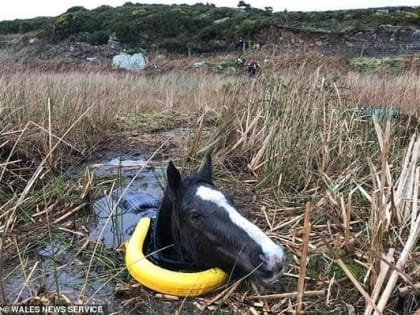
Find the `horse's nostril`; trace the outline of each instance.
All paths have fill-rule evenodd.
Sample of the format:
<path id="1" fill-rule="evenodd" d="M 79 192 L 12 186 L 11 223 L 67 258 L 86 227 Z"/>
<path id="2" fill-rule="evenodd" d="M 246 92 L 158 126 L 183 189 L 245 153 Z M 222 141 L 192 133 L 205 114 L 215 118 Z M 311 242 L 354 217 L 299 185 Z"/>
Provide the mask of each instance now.
<path id="1" fill-rule="evenodd" d="M 278 274 L 283 272 L 284 271 L 285 263 L 285 257 L 283 256 L 272 255 L 267 257 L 262 255 L 260 255 L 261 261 L 261 271 L 274 274 Z"/>
<path id="2" fill-rule="evenodd" d="M 279 262 L 280 263 L 276 263 L 273 267 L 272 270 L 273 268 L 273 273 L 275 273 L 275 274 L 283 272 L 284 264 Z"/>
<path id="3" fill-rule="evenodd" d="M 271 265 L 266 263 L 261 263 L 258 269 L 259 278 L 260 277 L 263 279 L 268 279 L 273 277 L 274 273 L 274 271 Z"/>

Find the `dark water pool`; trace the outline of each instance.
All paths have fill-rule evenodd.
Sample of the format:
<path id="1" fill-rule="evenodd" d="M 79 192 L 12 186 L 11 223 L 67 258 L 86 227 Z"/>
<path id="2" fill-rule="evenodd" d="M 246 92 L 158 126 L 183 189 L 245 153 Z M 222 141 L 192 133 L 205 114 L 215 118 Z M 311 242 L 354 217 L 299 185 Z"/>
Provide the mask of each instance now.
<path id="1" fill-rule="evenodd" d="M 96 176 L 106 177 L 114 175 L 119 177 L 118 183 L 120 187 L 116 188 L 114 187 L 103 192 L 103 196 L 97 199 L 93 204 L 93 209 L 95 216 L 95 224 L 90 234 L 91 239 L 101 241 L 107 246 L 116 248 L 123 242 L 128 240 L 135 226 L 139 219 L 146 216 L 154 218 L 161 199 L 163 194 L 164 173 L 162 167 L 147 167 L 144 160 L 140 159 L 114 158 L 109 161 L 92 165 L 91 168 Z"/>
<path id="2" fill-rule="evenodd" d="M 74 302 L 94 304 L 107 304 L 110 311 L 116 309 L 115 290 L 115 281 L 110 280 L 110 269 L 115 268 L 116 273 L 123 269 L 123 265 L 120 254 L 116 250 L 122 243 L 128 240 L 133 229 L 140 218 L 144 216 L 154 216 L 163 193 L 164 172 L 162 167 L 147 165 L 146 160 L 140 154 L 119 156 L 81 166 L 72 173 L 72 177 L 77 176 L 81 178 L 87 167 L 98 183 L 108 182 L 98 188 L 98 195 L 92 203 L 93 222 L 89 226 L 89 251 L 85 254 L 78 252 L 87 239 L 83 237 L 70 237 L 66 234 L 53 234 L 53 245 L 48 241 L 29 252 L 22 262 L 14 261 L 4 268 L 7 274 L 4 278 L 3 285 L 8 303 L 19 303 L 28 299 L 32 296 L 42 295 L 40 291 L 64 295 Z M 96 263 L 90 268 L 88 278 L 86 277 L 92 249 L 98 241 L 101 252 L 94 255 L 104 255 L 103 265 L 99 267 Z M 135 200 L 135 208 L 129 205 Z"/>

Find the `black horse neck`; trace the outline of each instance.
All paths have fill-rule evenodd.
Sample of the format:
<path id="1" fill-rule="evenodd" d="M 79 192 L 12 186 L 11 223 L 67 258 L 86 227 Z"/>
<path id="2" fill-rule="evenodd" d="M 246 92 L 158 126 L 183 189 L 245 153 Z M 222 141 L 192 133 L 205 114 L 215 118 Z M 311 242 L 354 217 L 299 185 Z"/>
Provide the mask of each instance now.
<path id="1" fill-rule="evenodd" d="M 160 205 L 154 227 L 154 250 L 161 250 L 165 248 L 172 249 L 169 251 L 174 251 L 174 247 L 176 246 L 178 239 L 174 238 L 172 225 L 172 220 L 173 206 L 166 190 L 163 199 Z"/>
<path id="2" fill-rule="evenodd" d="M 172 197 L 167 189 L 161 202 L 153 228 L 153 252 L 155 252 L 154 257 L 161 265 L 165 264 L 169 268 L 173 267 L 188 270 L 199 270 L 203 269 L 203 266 L 199 266 L 196 259 L 193 258 L 195 254 L 195 250 L 191 248 L 187 241 L 181 241 L 181 233 L 188 233 L 188 231 L 183 231 L 182 228 L 179 215 L 178 200 Z M 202 178 L 198 176 L 191 176 L 184 179 L 182 186 L 179 191 L 181 196 L 185 191 L 185 188 L 204 182 Z"/>

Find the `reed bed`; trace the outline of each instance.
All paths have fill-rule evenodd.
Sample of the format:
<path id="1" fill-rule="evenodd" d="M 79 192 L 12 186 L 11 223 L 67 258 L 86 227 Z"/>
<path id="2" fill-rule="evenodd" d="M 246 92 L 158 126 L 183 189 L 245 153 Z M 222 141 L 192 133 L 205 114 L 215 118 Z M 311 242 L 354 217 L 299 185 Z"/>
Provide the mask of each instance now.
<path id="1" fill-rule="evenodd" d="M 243 76 L 225 76 L 202 71 L 169 72 L 150 76 L 105 72 L 3 71 L 0 75 L 0 184 L 1 279 L 9 276 L 4 269 L 11 264 L 24 273 L 27 281 L 21 292 L 31 283 L 37 266 L 29 266 L 25 263 L 40 243 L 53 245 L 67 235 L 66 242 L 80 241 L 82 245 L 74 252 L 71 261 L 77 264 L 86 264 L 93 273 L 83 281 L 85 286 L 99 274 L 108 283 L 117 284 L 116 289 L 124 297 L 118 307 L 125 311 L 195 313 L 274 314 L 336 312 L 358 313 L 411 314 L 418 308 L 420 250 L 419 246 L 418 177 L 419 142 L 417 138 L 420 97 L 420 76 L 413 70 L 396 75 L 337 71 L 343 61 L 326 58 L 324 65 L 314 61 L 314 56 L 307 56 L 292 68 L 274 60 L 273 71 L 265 71 L 257 80 Z M 168 139 L 155 139 L 161 130 L 180 126 L 193 128 L 187 146 L 178 144 L 177 153 L 188 164 L 205 151 L 212 150 L 215 158 L 217 183 L 236 196 L 238 206 L 274 239 L 286 246 L 290 257 L 288 272 L 279 284 L 269 290 L 241 281 L 210 297 L 183 300 L 157 295 L 131 284 L 124 270 L 120 253 L 90 242 L 84 226 L 95 184 L 90 175 L 76 182 L 61 175 L 67 165 L 77 162 L 91 152 L 111 145 L 114 138 L 126 146 L 134 134 L 139 134 L 136 144 L 149 142 L 156 150 Z M 92 291 L 86 290 L 86 296 L 74 299 L 62 293 L 64 284 L 57 283 L 50 291 L 38 291 L 22 303 L 61 301 L 67 303 L 87 302 Z M 396 108 L 399 114 L 391 117 L 374 117 L 360 108 Z M 0 286 L 3 300 L 6 288 Z"/>
<path id="2" fill-rule="evenodd" d="M 272 76 L 252 83 L 245 92 L 238 85 L 231 89 L 215 134 L 203 149 L 216 151 L 219 160 L 228 170 L 241 171 L 265 199 L 263 205 L 253 207 L 252 213 L 261 224 L 267 226 L 272 236 L 285 243 L 292 255 L 292 263 L 288 274 L 297 276 L 296 300 L 282 295 L 258 295 L 261 300 L 283 298 L 283 313 L 324 312 L 338 312 L 340 302 L 348 312 L 371 314 L 411 314 L 419 305 L 416 286 L 419 278 L 419 247 L 417 242 L 420 232 L 419 225 L 417 167 L 419 162 L 417 137 L 419 129 L 418 110 L 418 76 L 412 73 L 402 77 L 349 74 L 338 78 L 329 77 L 319 70 L 311 73 L 297 72 L 294 77 Z M 392 116 L 367 114 L 366 108 L 398 108 L 398 114 Z M 401 297 L 396 288 L 412 287 L 412 295 Z M 317 298 L 313 298 L 310 292 L 319 290 Z M 305 301 L 304 289 L 309 291 Z M 343 293 L 351 300 L 343 299 Z M 311 214 L 308 223 L 308 210 Z"/>

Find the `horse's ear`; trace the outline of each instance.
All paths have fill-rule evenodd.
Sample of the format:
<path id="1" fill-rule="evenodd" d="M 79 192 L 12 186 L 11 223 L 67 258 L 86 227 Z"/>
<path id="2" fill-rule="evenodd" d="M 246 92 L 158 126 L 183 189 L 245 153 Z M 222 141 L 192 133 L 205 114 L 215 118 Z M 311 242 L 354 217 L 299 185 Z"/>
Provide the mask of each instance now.
<path id="1" fill-rule="evenodd" d="M 174 165 L 172 161 L 170 161 L 167 168 L 167 173 L 168 187 L 170 191 L 176 195 L 177 195 L 180 189 L 181 185 L 181 177 L 180 173 L 176 167 Z"/>
<path id="2" fill-rule="evenodd" d="M 199 169 L 198 174 L 199 176 L 203 178 L 210 183 L 211 183 L 212 179 L 212 163 L 211 154 L 209 153 L 207 153 Z"/>

